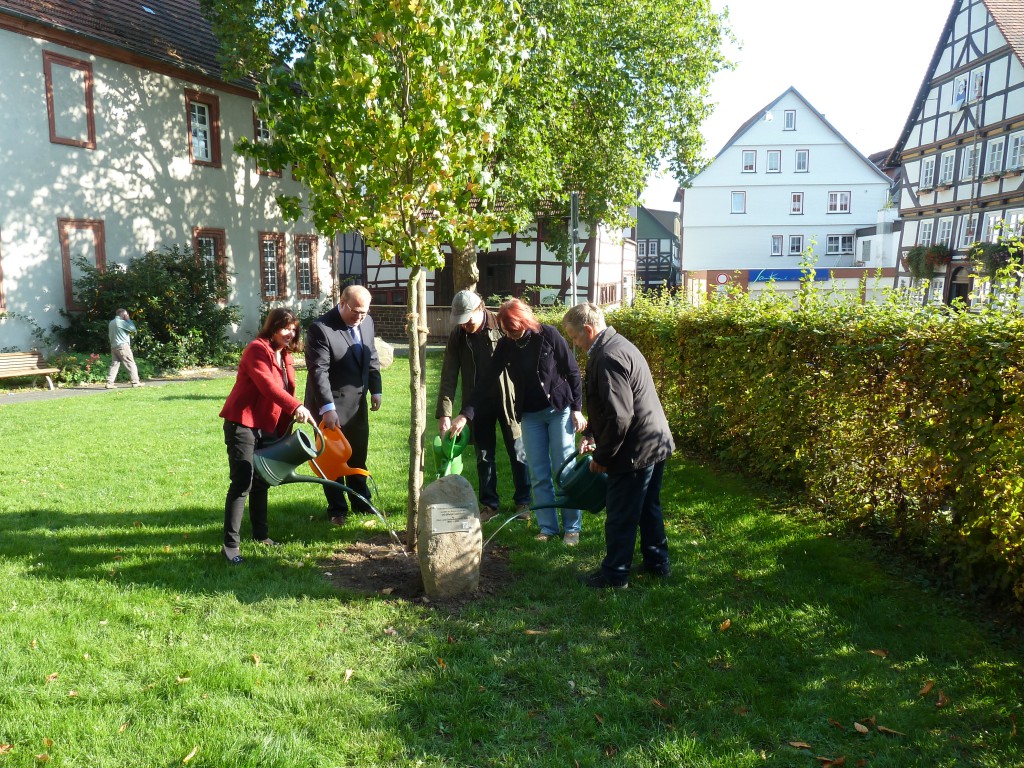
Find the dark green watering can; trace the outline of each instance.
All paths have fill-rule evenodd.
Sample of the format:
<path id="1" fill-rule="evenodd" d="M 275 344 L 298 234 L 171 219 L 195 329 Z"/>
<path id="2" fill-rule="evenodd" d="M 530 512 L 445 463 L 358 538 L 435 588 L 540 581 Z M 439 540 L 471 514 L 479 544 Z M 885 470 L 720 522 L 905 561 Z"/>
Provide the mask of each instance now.
<path id="1" fill-rule="evenodd" d="M 266 444 L 254 452 L 254 468 L 271 488 L 285 483 L 308 482 L 334 487 L 359 499 L 373 510 L 373 507 L 367 499 L 346 485 L 319 477 L 301 474 L 297 472 L 298 467 L 319 457 L 326 443 L 320 430 L 314 425 L 310 425 L 319 441 L 320 449 L 312 437 L 297 429 L 285 437 Z"/>
<path id="2" fill-rule="evenodd" d="M 310 436 L 298 429 L 282 439 L 266 444 L 254 452 L 254 468 L 268 485 L 274 487 L 287 483 L 308 482 L 336 488 L 363 502 L 386 526 L 392 539 L 397 543 L 407 558 L 408 555 L 395 531 L 381 511 L 376 508 L 369 500 L 348 486 L 322 477 L 299 474 L 296 470 L 307 462 L 313 462 L 317 470 L 324 474 L 315 463 L 315 459 L 320 456 L 326 445 L 322 432 L 314 425 L 310 425 L 318 439 L 316 443 Z"/>
<path id="3" fill-rule="evenodd" d="M 531 506 L 532 510 L 553 508 L 576 509 L 597 513 L 606 507 L 607 481 L 607 474 L 590 472 L 592 456 L 589 452 L 582 454 L 575 454 L 567 458 L 555 474 L 554 478 L 556 497 L 553 503 Z"/>

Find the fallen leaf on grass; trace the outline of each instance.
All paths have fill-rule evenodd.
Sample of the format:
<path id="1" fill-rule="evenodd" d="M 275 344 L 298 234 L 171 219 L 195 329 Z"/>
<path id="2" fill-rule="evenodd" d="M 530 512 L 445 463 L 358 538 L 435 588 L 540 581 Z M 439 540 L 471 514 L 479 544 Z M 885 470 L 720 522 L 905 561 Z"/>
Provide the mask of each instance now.
<path id="1" fill-rule="evenodd" d="M 347 683 L 350 679 L 354 673 L 354 670 L 350 669 L 346 669 L 343 681 L 343 683 Z"/>
<path id="2" fill-rule="evenodd" d="M 166 553 L 170 553 L 171 549 L 169 545 L 165 545 L 162 550 Z"/>
<path id="3" fill-rule="evenodd" d="M 788 744 L 793 747 L 799 749 L 812 749 L 811 745 L 805 742 L 801 741 L 789 741 Z"/>
<path id="4" fill-rule="evenodd" d="M 822 756 L 819 756 L 815 758 L 822 763 L 821 768 L 837 768 L 845 765 L 846 760 L 845 756 L 840 756 L 836 758 L 830 758 Z"/>
<path id="5" fill-rule="evenodd" d="M 447 636 L 447 643 L 450 644 L 454 644 L 455 642 L 454 638 L 449 634 Z"/>
<path id="6" fill-rule="evenodd" d="M 665 705 L 656 698 L 652 698 L 652 703 L 657 707 L 661 709 L 667 709 L 666 705 Z"/>
<path id="7" fill-rule="evenodd" d="M 261 665 L 261 657 L 256 653 L 251 654 L 251 659 L 255 667 Z"/>
<path id="8" fill-rule="evenodd" d="M 859 758 L 855 764 L 856 768 L 864 768 L 867 764 L 867 760 L 863 758 Z"/>
<path id="9" fill-rule="evenodd" d="M 175 681 L 176 685 L 181 685 L 190 681 L 191 680 L 190 676 L 176 676 Z"/>
<path id="10" fill-rule="evenodd" d="M 43 740 L 43 744 L 47 749 L 52 748 L 54 741 L 46 736 Z"/>
<path id="11" fill-rule="evenodd" d="M 198 745 L 193 748 L 191 752 L 182 759 L 182 763 L 185 764 L 189 763 L 197 754 L 199 750 L 199 746 Z"/>
<path id="12" fill-rule="evenodd" d="M 1012 723 L 1012 727 L 1011 731 L 1010 738 L 1016 737 L 1017 733 L 1017 728 L 1016 715 L 1011 713 L 1010 718 Z"/>
<path id="13" fill-rule="evenodd" d="M 868 653 L 884 658 L 889 655 L 889 650 L 879 649 L 871 649 Z"/>
<path id="14" fill-rule="evenodd" d="M 443 668 L 447 668 L 446 664 L 442 658 L 439 657 L 436 659 L 439 665 Z"/>
<path id="15" fill-rule="evenodd" d="M 846 730 L 846 727 L 837 721 L 829 717 L 828 723 L 838 729 L 844 731 Z"/>
<path id="16" fill-rule="evenodd" d="M 549 632 L 546 630 L 533 630 L 529 629 L 524 631 L 524 634 L 529 635 L 545 635 Z"/>
<path id="17" fill-rule="evenodd" d="M 35 650 L 38 648 L 38 641 L 37 639 L 33 639 L 30 644 L 30 649 Z"/>
<path id="18" fill-rule="evenodd" d="M 74 698 L 78 697 L 79 695 L 77 691 L 75 690 L 69 690 L 68 695 L 69 697 Z"/>
<path id="19" fill-rule="evenodd" d="M 595 713 L 594 717 L 597 723 L 603 725 L 603 719 L 601 715 Z"/>
<path id="20" fill-rule="evenodd" d="M 919 692 L 918 696 L 924 696 L 928 694 L 932 690 L 934 686 L 934 681 L 928 679 L 925 683 Z"/>
<path id="21" fill-rule="evenodd" d="M 387 587 L 382 589 L 381 588 L 381 593 L 385 595 L 391 595 L 394 591 L 394 587 Z"/>
<path id="22" fill-rule="evenodd" d="M 121 724 L 121 725 L 118 729 L 118 733 L 122 733 L 123 732 L 129 727 L 129 724 L 130 723 L 126 722 Z"/>
<path id="23" fill-rule="evenodd" d="M 879 725 L 877 727 L 877 731 L 884 734 L 903 736 L 907 734 Z"/>
<path id="24" fill-rule="evenodd" d="M 727 619 L 721 623 L 719 627 L 719 631 L 724 631 L 730 628 L 731 624 L 731 619 Z"/>
<path id="25" fill-rule="evenodd" d="M 384 634 L 386 635 L 393 636 L 397 635 L 397 630 L 394 629 L 394 627 L 389 627 L 384 630 Z"/>
<path id="26" fill-rule="evenodd" d="M 949 703 L 949 699 L 941 689 L 938 693 L 938 698 L 935 704 L 936 708 L 943 708 Z"/>
<path id="27" fill-rule="evenodd" d="M 749 712 L 748 708 L 744 705 L 740 705 L 734 708 L 734 714 L 741 716 L 746 716 Z"/>
<path id="28" fill-rule="evenodd" d="M 869 733 L 869 728 L 861 723 L 854 721 L 853 725 L 855 729 L 858 733 L 865 734 Z"/>
<path id="29" fill-rule="evenodd" d="M 619 751 L 618 747 L 612 744 L 604 745 L 603 751 L 604 755 L 609 758 L 617 755 Z"/>
<path id="30" fill-rule="evenodd" d="M 10 752 L 13 748 L 13 744 L 0 744 L 0 754 L 6 754 Z"/>
<path id="31" fill-rule="evenodd" d="M 55 681 L 59 678 L 59 673 L 55 672 L 46 676 L 45 680 L 48 684 Z"/>
<path id="32" fill-rule="evenodd" d="M 50 756 L 46 753 L 41 753 L 43 754 L 38 754 L 34 755 L 35 759 L 40 762 L 47 762 L 50 760 Z"/>

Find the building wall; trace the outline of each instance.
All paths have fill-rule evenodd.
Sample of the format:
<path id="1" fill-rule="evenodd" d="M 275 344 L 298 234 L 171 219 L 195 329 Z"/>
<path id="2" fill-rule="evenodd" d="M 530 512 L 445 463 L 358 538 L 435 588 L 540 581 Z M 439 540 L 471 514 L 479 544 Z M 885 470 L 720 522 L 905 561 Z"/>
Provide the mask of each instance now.
<path id="1" fill-rule="evenodd" d="M 975 241 L 994 241 L 1001 235 L 1000 224 L 1020 232 L 1024 221 L 1024 67 L 1007 42 L 982 0 L 962 0 L 954 5 L 955 15 L 934 67 L 926 77 L 922 100 L 909 120 L 906 138 L 898 149 L 903 172 L 899 208 L 905 222 L 900 247 L 902 253 L 917 245 L 946 244 L 954 253 L 952 263 L 936 272 L 930 281 L 928 300 L 937 301 L 951 299 L 953 285 L 963 285 L 957 295 L 965 295 L 970 286 L 968 248 Z M 912 279 L 902 271 L 897 285 L 908 286 Z"/>
<path id="2" fill-rule="evenodd" d="M 827 254 L 827 236 L 854 236 L 857 229 L 874 224 L 888 197 L 889 181 L 844 141 L 792 90 L 770 108 L 771 119 L 760 116 L 702 172 L 684 192 L 682 207 L 682 265 L 683 271 L 796 268 L 804 256 L 790 253 L 790 236 L 802 236 L 803 249 L 813 248 L 819 268 L 854 266 L 856 252 Z M 828 202 L 829 192 L 850 193 L 849 213 L 829 213 Z M 745 213 L 731 213 L 732 192 L 745 192 Z M 743 151 L 753 151 L 756 162 L 754 172 L 743 172 Z M 779 172 L 767 172 L 768 151 L 779 151 Z M 791 213 L 792 193 L 803 194 L 803 213 Z M 807 152 L 807 172 L 796 170 L 797 152 Z M 772 256 L 772 236 L 782 236 L 782 255 Z M 795 128 L 787 131 L 785 112 L 795 112 Z"/>
<path id="3" fill-rule="evenodd" d="M 280 302 L 297 308 L 294 234 L 315 234 L 309 221 L 285 225 L 273 197 L 279 193 L 300 194 L 300 188 L 286 169 L 279 179 L 258 174 L 254 163 L 233 152 L 234 141 L 253 134 L 252 99 L 237 93 L 219 91 L 82 51 L 0 29 L 0 71 L 6 73 L 0 85 L 0 163 L 5 170 L 0 182 L 0 266 L 6 310 L 28 316 L 43 329 L 62 322 L 58 311 L 66 306 L 58 218 L 101 222 L 107 265 L 123 263 L 152 249 L 175 244 L 191 245 L 194 227 L 223 229 L 231 290 L 230 301 L 242 307 L 243 321 L 235 331 L 241 341 L 256 333 L 261 300 L 258 241 L 259 232 L 284 232 L 288 290 Z M 92 67 L 95 132 L 95 149 L 51 142 L 43 55 L 45 50 Z M 190 163 L 185 89 L 215 94 L 219 99 L 221 168 Z M 31 347 L 30 326 L 18 318 L 0 319 L 0 347 Z M 318 237 L 317 266 L 321 294 L 330 293 L 329 249 L 326 240 Z M 84 101 L 81 112 L 64 117 L 64 133 L 84 126 Z M 68 83 L 56 83 L 57 98 L 67 98 Z M 72 249 L 90 250 L 76 234 Z"/>

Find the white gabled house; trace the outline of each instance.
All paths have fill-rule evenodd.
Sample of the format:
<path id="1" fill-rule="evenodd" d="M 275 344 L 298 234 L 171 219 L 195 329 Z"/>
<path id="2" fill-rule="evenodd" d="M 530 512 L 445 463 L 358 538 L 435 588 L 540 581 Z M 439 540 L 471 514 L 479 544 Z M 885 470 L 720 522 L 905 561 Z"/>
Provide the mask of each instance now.
<path id="1" fill-rule="evenodd" d="M 933 264 L 928 290 L 930 300 L 938 303 L 969 298 L 974 287 L 968 250 L 973 242 L 996 242 L 1002 233 L 1021 233 L 1024 225 L 1024 5 L 1020 0 L 954 0 L 908 120 L 888 162 L 902 166 L 899 206 L 904 225 L 900 249 L 903 257 L 915 246 L 945 246 L 952 252 L 950 261 Z M 915 280 L 905 259 L 901 258 L 897 286 L 907 287 Z"/>
<path id="2" fill-rule="evenodd" d="M 808 249 L 813 249 L 818 280 L 833 278 L 841 289 L 858 292 L 862 276 L 869 275 L 867 291 L 873 295 L 891 285 L 895 264 L 895 213 L 889 205 L 891 179 L 850 144 L 800 93 L 791 87 L 742 125 L 709 165 L 677 192 L 681 221 L 681 260 L 685 289 L 690 300 L 698 303 L 708 292 L 734 285 L 756 292 L 772 279 L 781 291 L 794 291 L 801 276 L 800 266 Z M 858 248 L 858 236 L 871 239 L 872 246 Z M 873 279 L 879 268 L 886 280 Z"/>
<path id="3" fill-rule="evenodd" d="M 45 0 L 0 0 L 0 103 L 0 154 L 4 170 L 0 185 L 0 310 L 12 313 L 0 319 L 0 348 L 29 348 L 34 342 L 25 315 L 42 328 L 61 323 L 60 309 L 73 309 L 74 260 L 80 256 L 99 266 L 122 263 L 159 246 L 192 244 L 198 254 L 223 264 L 230 277 L 230 301 L 241 306 L 243 321 L 237 332 L 240 341 L 255 335 L 261 305 L 316 303 L 332 289 L 328 245 L 308 221 L 285 223 L 274 200 L 278 193 L 300 194 L 301 188 L 288 171 L 267 174 L 232 149 L 242 135 L 258 139 L 263 128 L 254 118 L 255 89 L 223 80 L 216 58 L 217 43 L 195 0 L 106 0 L 102 2 L 49 2 Z"/>

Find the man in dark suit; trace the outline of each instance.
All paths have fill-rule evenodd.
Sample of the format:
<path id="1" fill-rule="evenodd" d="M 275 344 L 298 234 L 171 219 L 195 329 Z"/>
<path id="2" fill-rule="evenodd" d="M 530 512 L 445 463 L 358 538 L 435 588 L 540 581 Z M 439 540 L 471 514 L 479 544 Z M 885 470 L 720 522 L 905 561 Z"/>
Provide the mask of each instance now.
<path id="1" fill-rule="evenodd" d="M 379 360 L 374 341 L 374 323 L 368 314 L 371 302 L 370 292 L 362 286 L 350 285 L 344 289 L 337 306 L 314 321 L 307 332 L 305 351 L 307 374 L 304 405 L 315 415 L 319 415 L 326 429 L 340 428 L 352 447 L 352 455 L 347 464 L 353 468 L 366 468 L 369 434 L 369 424 L 366 394 L 370 394 L 370 410 L 379 410 L 382 399 L 382 383 Z M 325 486 L 324 491 L 328 504 L 327 514 L 333 524 L 342 525 L 348 512 L 347 493 Z M 369 500 L 370 494 L 365 477 L 353 475 L 345 480 L 353 490 Z M 365 511 L 363 503 L 354 500 L 353 509 Z"/>
<path id="2" fill-rule="evenodd" d="M 670 575 L 669 553 L 660 497 L 665 462 L 675 449 L 674 442 L 646 360 L 635 346 L 606 324 L 602 310 L 594 304 L 586 303 L 569 308 L 562 321 L 566 335 L 579 347 L 587 352 L 585 387 L 588 425 L 580 451 L 592 450 L 591 472 L 607 472 L 606 555 L 599 570 L 580 579 L 586 586 L 596 588 L 627 588 L 638 530 L 643 561 L 637 572 L 665 578 Z"/>

